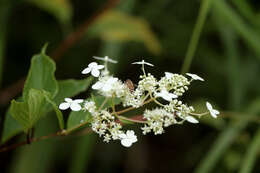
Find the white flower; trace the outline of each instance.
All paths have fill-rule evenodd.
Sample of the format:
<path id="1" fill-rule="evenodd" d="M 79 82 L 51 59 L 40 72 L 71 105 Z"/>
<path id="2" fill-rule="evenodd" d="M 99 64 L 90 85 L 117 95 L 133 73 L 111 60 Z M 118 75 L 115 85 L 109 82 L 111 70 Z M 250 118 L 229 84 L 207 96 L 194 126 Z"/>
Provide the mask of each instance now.
<path id="1" fill-rule="evenodd" d="M 113 63 L 117 63 L 118 62 L 114 60 L 109 58 L 108 56 L 103 57 L 105 58 L 94 56 L 93 57 L 94 59 L 101 60 L 107 62 Z"/>
<path id="2" fill-rule="evenodd" d="M 84 108 L 82 109 L 87 110 L 89 110 L 87 111 L 94 115 L 95 113 L 96 115 L 96 106 L 94 101 L 86 101 L 84 104 Z"/>
<path id="3" fill-rule="evenodd" d="M 169 92 L 165 89 L 162 89 L 159 94 L 158 92 L 156 95 L 156 97 L 161 97 L 166 100 L 168 101 L 172 101 L 173 98 L 177 98 L 177 95 L 173 94 Z"/>
<path id="4" fill-rule="evenodd" d="M 83 102 L 83 99 L 79 99 L 73 100 L 69 98 L 65 98 L 65 102 L 64 102 L 59 105 L 59 109 L 64 110 L 69 109 L 67 108 L 71 108 L 71 110 L 76 111 L 77 111 L 81 110 L 81 106 L 82 105 L 78 104 Z"/>
<path id="5" fill-rule="evenodd" d="M 167 72 L 165 72 L 165 75 L 166 79 L 171 79 L 173 77 L 173 73 Z"/>
<path id="6" fill-rule="evenodd" d="M 196 74 L 186 73 L 186 75 L 190 76 L 193 80 L 197 80 L 204 81 L 204 79 L 197 75 Z"/>
<path id="7" fill-rule="evenodd" d="M 98 90 L 102 89 L 101 90 L 105 92 L 109 91 L 113 88 L 113 84 L 118 81 L 118 78 L 110 77 L 108 80 L 104 81 L 99 81 L 92 86 L 92 89 Z"/>
<path id="8" fill-rule="evenodd" d="M 137 142 L 137 138 L 133 130 L 128 130 L 125 135 L 124 133 L 119 134 L 119 136 L 121 140 L 121 144 L 126 147 L 130 147 L 133 143 Z"/>
<path id="9" fill-rule="evenodd" d="M 188 122 L 193 123 L 199 123 L 199 121 L 193 117 L 191 116 L 186 116 L 185 118 Z"/>
<path id="10" fill-rule="evenodd" d="M 145 65 L 143 64 L 150 66 L 152 66 L 153 68 L 154 65 L 150 63 L 146 62 L 143 60 L 139 62 L 135 62 L 131 64 L 138 64 Z"/>
<path id="11" fill-rule="evenodd" d="M 213 109 L 212 105 L 208 102 L 206 102 L 206 106 L 210 113 L 213 118 L 217 118 L 217 116 L 219 113 L 219 111 L 214 109 Z"/>
<path id="12" fill-rule="evenodd" d="M 104 68 L 104 67 L 103 65 L 99 65 L 95 62 L 93 62 L 89 64 L 87 68 L 85 68 L 82 72 L 82 74 L 87 74 L 91 72 L 91 75 L 95 77 L 98 77 L 100 75 L 100 71 L 99 70 Z"/>

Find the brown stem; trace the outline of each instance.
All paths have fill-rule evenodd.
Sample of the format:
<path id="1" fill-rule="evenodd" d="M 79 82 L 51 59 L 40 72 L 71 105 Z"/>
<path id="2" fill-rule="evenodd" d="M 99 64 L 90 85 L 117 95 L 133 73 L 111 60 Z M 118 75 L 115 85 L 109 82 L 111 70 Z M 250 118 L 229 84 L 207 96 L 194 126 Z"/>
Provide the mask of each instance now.
<path id="1" fill-rule="evenodd" d="M 58 61 L 65 53 L 68 50 L 73 46 L 81 39 L 83 38 L 86 31 L 89 27 L 89 26 L 95 22 L 97 18 L 98 18 L 102 15 L 107 11 L 113 8 L 117 5 L 120 0 L 108 0 L 106 4 L 91 17 L 89 18 L 82 24 L 73 32 L 68 35 L 59 45 L 50 55 L 56 61 Z M 9 103 L 9 101 L 19 93 L 20 93 L 23 88 L 25 80 L 25 76 L 16 82 L 11 85 L 0 92 L 0 105 L 5 105 Z"/>
<path id="2" fill-rule="evenodd" d="M 35 142 L 48 139 L 49 138 L 57 136 L 63 136 L 63 133 L 61 132 L 56 132 L 58 133 L 54 133 L 46 136 L 42 136 L 37 138 L 33 138 L 29 139 L 30 141 L 30 143 L 27 143 L 29 142 L 27 140 L 14 144 L 7 146 L 0 147 L 0 153 L 3 152 L 11 150 L 19 147 L 24 145 L 32 143 L 33 142 Z"/>
<path id="3" fill-rule="evenodd" d="M 66 136 L 70 134 L 71 133 L 67 133 L 64 129 L 63 131 L 59 131 L 55 133 L 46 136 L 42 136 L 37 138 L 32 138 L 30 139 L 30 143 L 31 143 L 48 139 L 53 137 L 62 136 Z M 28 144 L 27 140 L 14 144 L 7 146 L 1 146 L 0 149 L 0 153 L 3 152 L 9 151 L 16 148 L 23 146 Z M 75 134 L 75 136 L 80 136 L 88 134 L 92 132 L 91 128 L 87 128 Z M 137 120 L 141 121 L 143 116 L 141 115 L 137 115 L 130 118 L 137 121 Z M 83 126 L 79 125 L 78 128 Z"/>

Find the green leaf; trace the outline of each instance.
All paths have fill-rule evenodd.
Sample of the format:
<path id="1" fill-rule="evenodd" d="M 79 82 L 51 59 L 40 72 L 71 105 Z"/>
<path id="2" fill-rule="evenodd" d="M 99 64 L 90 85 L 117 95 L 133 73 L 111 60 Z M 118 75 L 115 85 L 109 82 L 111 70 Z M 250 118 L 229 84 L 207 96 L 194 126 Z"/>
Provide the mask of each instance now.
<path id="1" fill-rule="evenodd" d="M 31 129 L 38 120 L 43 117 L 46 113 L 46 103 L 45 97 L 42 91 L 34 89 L 30 89 L 28 94 L 28 98 L 26 101 L 22 102 L 18 102 L 14 100 L 12 100 L 10 110 L 10 112 L 14 119 L 18 121 L 22 126 L 25 133 L 27 133 L 29 129 Z"/>
<path id="2" fill-rule="evenodd" d="M 81 92 L 85 91 L 90 85 L 93 80 L 93 77 L 88 77 L 88 78 L 81 80 L 75 80 L 71 79 L 60 81 L 58 81 L 59 91 L 56 96 L 55 95 L 54 101 L 56 104 L 60 104 L 64 99 L 64 98 L 68 97 L 72 97 L 80 93 Z"/>
<path id="3" fill-rule="evenodd" d="M 27 101 L 28 94 L 30 89 L 32 88 L 40 90 L 42 89 L 50 93 L 52 98 L 57 94 L 58 90 L 58 85 L 54 75 L 56 69 L 55 62 L 49 57 L 44 53 L 45 46 L 40 54 L 34 55 L 31 61 L 31 65 L 29 71 L 24 87 L 23 92 L 23 99 Z"/>
<path id="4" fill-rule="evenodd" d="M 134 41 L 143 42 L 149 51 L 150 51 L 155 54 L 159 54 L 161 52 L 161 48 L 160 44 L 158 40 L 150 28 L 148 23 L 144 20 L 136 17 L 131 16 L 125 13 L 113 10 L 110 10 L 105 13 L 98 18 L 92 25 L 89 29 L 87 33 L 93 36 L 98 36 L 102 39 L 106 41 L 118 41 L 122 42 L 129 41 Z"/>
<path id="5" fill-rule="evenodd" d="M 44 91 L 43 92 L 44 96 L 46 100 L 49 104 L 51 104 L 52 107 L 56 113 L 59 123 L 60 129 L 64 129 L 64 122 L 62 113 L 59 109 L 55 102 L 51 100 L 50 95 L 50 94 Z"/>
<path id="6" fill-rule="evenodd" d="M 9 108 L 5 115 L 6 118 L 4 122 L 3 132 L 2 136 L 1 143 L 5 143 L 7 141 L 12 137 L 18 134 L 22 131 L 23 131 L 23 127 L 19 124 L 19 122 L 12 117 L 10 111 L 10 106 Z"/>
<path id="7" fill-rule="evenodd" d="M 58 19 L 60 23 L 65 24 L 69 23 L 71 21 L 72 15 L 72 7 L 69 0 L 28 0 L 26 1 L 47 12 L 52 15 Z"/>
<path id="8" fill-rule="evenodd" d="M 69 118 L 67 124 L 67 130 L 69 131 L 83 123 L 85 123 L 89 121 L 90 121 L 91 117 L 91 114 L 87 111 L 72 111 L 69 116 Z"/>

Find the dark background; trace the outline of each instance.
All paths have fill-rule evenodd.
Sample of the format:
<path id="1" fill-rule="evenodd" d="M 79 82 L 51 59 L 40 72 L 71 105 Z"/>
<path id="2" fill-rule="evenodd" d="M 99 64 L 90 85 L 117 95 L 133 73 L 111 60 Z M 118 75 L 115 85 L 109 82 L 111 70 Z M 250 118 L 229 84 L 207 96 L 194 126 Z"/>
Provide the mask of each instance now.
<path id="1" fill-rule="evenodd" d="M 205 21 L 189 72 L 198 74 L 205 79 L 204 83 L 194 82 L 190 89 L 183 98 L 185 102 L 193 105 L 200 110 L 204 109 L 206 100 L 212 102 L 221 113 L 218 119 L 203 118 L 200 124 L 186 124 L 168 127 L 163 135 L 156 136 L 152 135 L 141 136 L 141 132 L 136 126 L 139 141 L 130 148 L 123 148 L 117 140 L 106 145 L 95 133 L 85 136 L 70 136 L 33 143 L 29 146 L 24 146 L 8 152 L 0 153 L 0 172 L 23 173 L 68 172 L 114 172 L 174 172 L 178 173 L 203 172 L 201 167 L 211 167 L 211 172 L 219 173 L 228 172 L 238 172 L 243 164 L 247 159 L 247 152 L 259 132 L 260 92 L 260 3 L 256 0 L 212 0 L 211 6 Z M 146 69 L 158 78 L 164 75 L 164 71 L 180 73 L 187 51 L 189 43 L 199 12 L 202 3 L 210 0 L 163 0 L 159 1 L 137 0 L 112 1 L 52 0 L 58 4 L 44 5 L 49 0 L 0 0 L 0 79 L 1 85 L 0 104 L 0 132 L 2 132 L 6 111 L 11 99 L 21 95 L 21 85 L 17 84 L 19 80 L 27 75 L 31 57 L 38 52 L 45 43 L 49 43 L 47 54 L 57 61 L 56 79 L 82 78 L 81 71 L 93 60 L 92 56 L 108 56 L 119 61 L 119 64 L 109 66 L 114 75 L 124 80 L 129 79 L 136 82 L 141 71 L 138 67 L 129 64 L 144 59 L 156 66 Z M 36 126 L 36 136 L 46 135 L 57 130 L 57 122 L 52 112 Z M 107 5 L 109 10 L 119 11 L 123 18 L 114 15 L 113 20 L 97 27 L 95 24 L 101 21 L 101 17 L 106 15 L 108 11 L 103 9 Z M 72 32 L 77 40 L 61 52 L 57 51 L 60 46 L 64 48 L 64 42 Z M 259 146 L 251 172 L 260 172 Z M 9 141 L 10 145 L 25 138 L 21 134 Z M 106 31 L 113 31 L 109 38 L 105 37 Z M 246 122 L 244 118 L 253 114 L 253 118 Z M 89 92 L 80 94 L 78 97 L 87 97 Z M 138 27 L 140 23 L 148 28 L 143 29 Z M 121 37 L 120 33 L 126 33 L 127 37 Z M 83 26 L 89 20 L 90 24 Z"/>

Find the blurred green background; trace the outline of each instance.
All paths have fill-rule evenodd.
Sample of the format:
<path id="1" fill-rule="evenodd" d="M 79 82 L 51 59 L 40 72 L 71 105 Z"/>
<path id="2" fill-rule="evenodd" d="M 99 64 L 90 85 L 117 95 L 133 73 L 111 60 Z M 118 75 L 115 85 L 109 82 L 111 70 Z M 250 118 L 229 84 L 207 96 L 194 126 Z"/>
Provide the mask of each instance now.
<path id="1" fill-rule="evenodd" d="M 11 99 L 16 98 L 21 94 L 18 81 L 28 74 L 31 56 L 39 52 L 44 43 L 49 42 L 47 54 L 57 61 L 56 79 L 62 79 L 75 78 L 79 79 L 83 77 L 80 72 L 93 60 L 92 56 L 108 56 L 119 61 L 117 65 L 111 65 L 110 68 L 114 75 L 124 80 L 129 79 L 136 82 L 140 73 L 140 68 L 128 64 L 144 59 L 156 66 L 146 70 L 158 77 L 163 76 L 165 71 L 176 73 L 187 72 L 195 73 L 204 78 L 205 83 L 195 82 L 182 100 L 200 110 L 204 110 L 206 100 L 211 102 L 222 112 L 218 119 L 202 118 L 200 124 L 188 124 L 172 126 L 166 129 L 166 133 L 159 136 L 149 135 L 141 137 L 141 131 L 135 128 L 140 140 L 130 148 L 123 148 L 118 141 L 107 144 L 94 134 L 83 136 L 70 136 L 37 142 L 6 152 L 0 153 L 0 172 L 21 173 L 32 173 L 59 172 L 68 173 L 89 172 L 94 173 L 139 172 L 214 173 L 232 172 L 247 173 L 255 173 L 260 172 L 260 35 L 260 0 L 168 0 L 154 1 L 121 0 L 95 1 L 73 0 L 0 0 L 0 82 L 1 86 L 0 97 L 0 136 L 3 135 L 3 127 L 7 109 Z M 58 128 L 54 113 L 51 113 L 36 126 L 36 136 L 46 135 L 55 132 Z M 25 137 L 19 135 L 9 140 L 8 144 L 16 143 Z M 88 93 L 82 93 L 78 97 L 89 97 Z"/>

